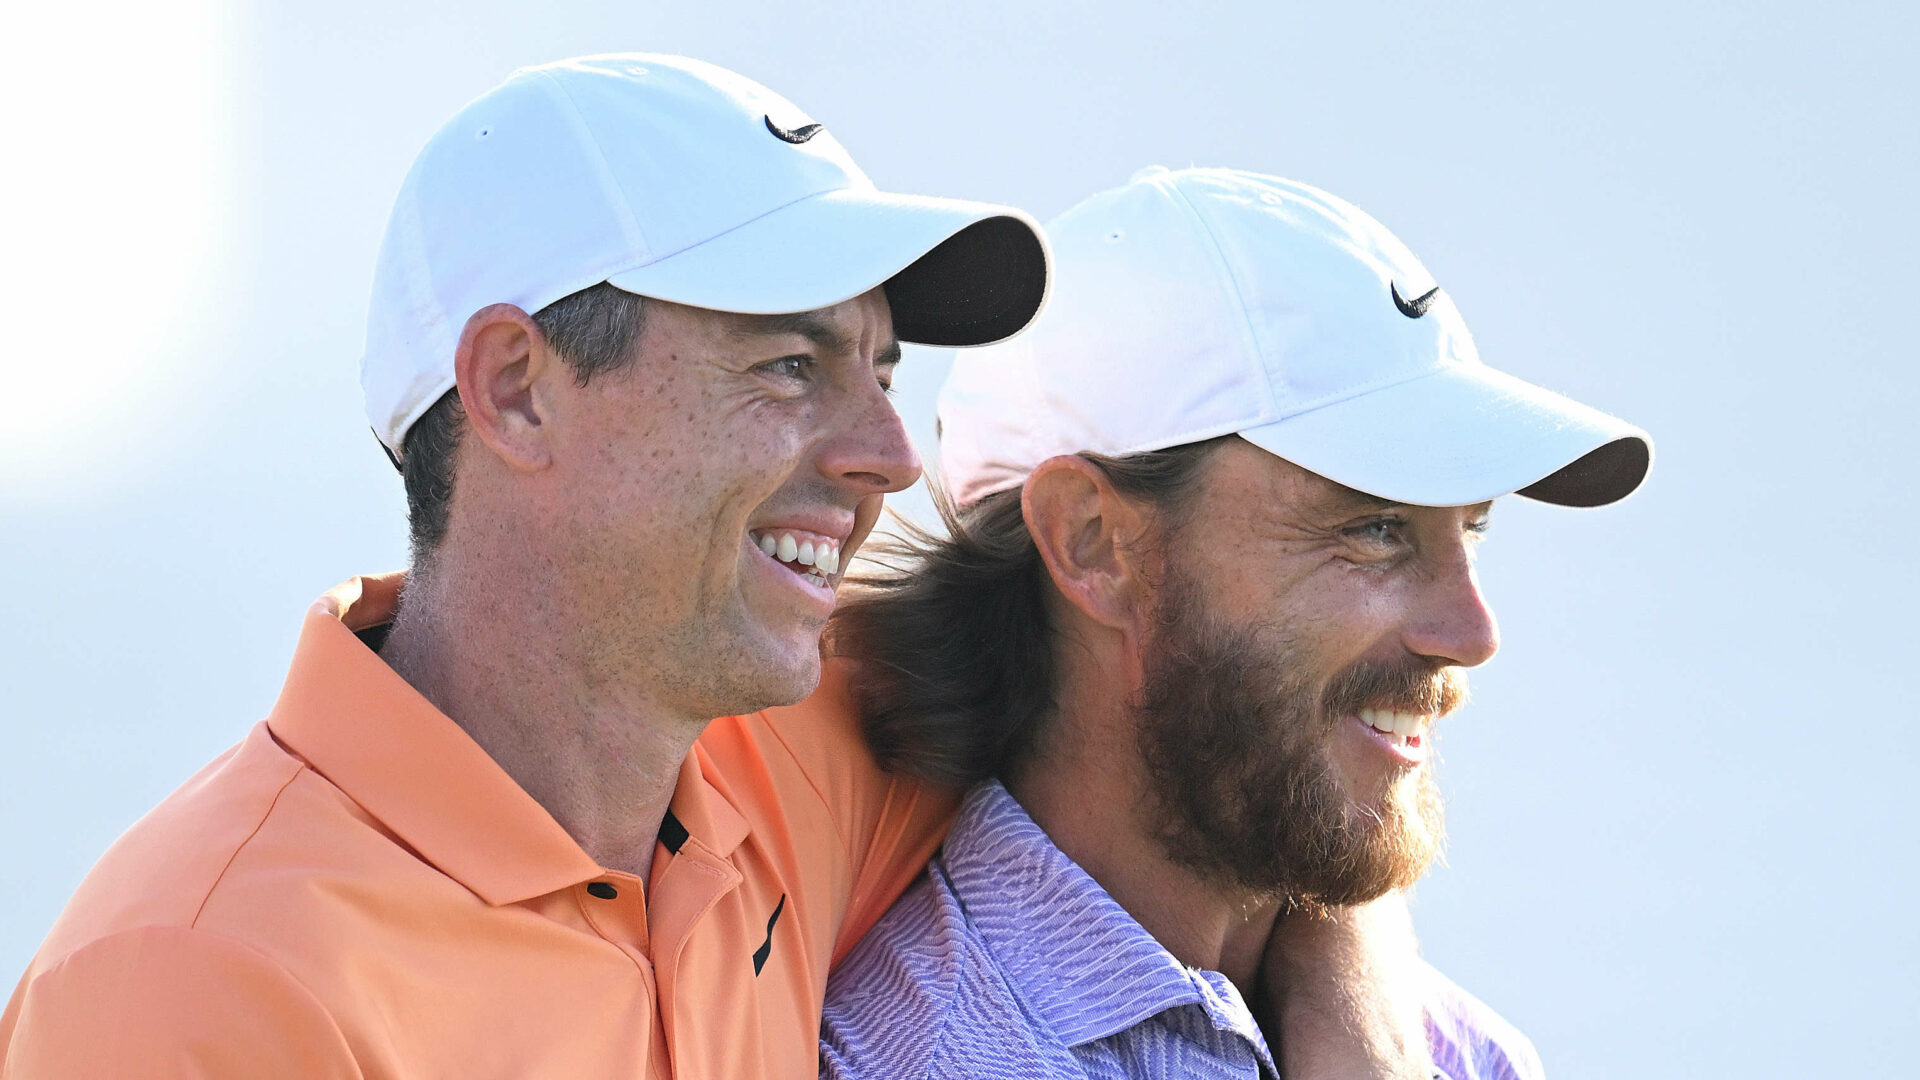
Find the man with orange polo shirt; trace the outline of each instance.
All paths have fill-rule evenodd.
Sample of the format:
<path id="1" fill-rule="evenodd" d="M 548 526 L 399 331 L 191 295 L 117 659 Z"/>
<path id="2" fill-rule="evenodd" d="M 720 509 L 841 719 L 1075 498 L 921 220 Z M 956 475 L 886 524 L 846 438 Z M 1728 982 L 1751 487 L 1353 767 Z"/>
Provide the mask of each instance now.
<path id="1" fill-rule="evenodd" d="M 362 376 L 373 429 L 404 474 L 414 551 L 410 575 L 355 579 L 309 610 L 280 700 L 265 721 L 130 830 L 98 864 L 58 921 L 0 1017 L 0 1073 L 7 1077 L 812 1077 L 825 974 L 920 868 L 954 810 L 950 797 L 880 773 L 864 750 L 837 680 L 796 709 L 821 678 L 818 644 L 843 567 L 873 524 L 882 495 L 913 483 L 920 466 L 885 393 L 903 341 L 970 346 L 1009 337 L 1034 317 L 1046 290 L 1047 258 L 1037 227 L 1018 210 L 877 192 L 828 131 L 768 90 L 723 69 L 670 56 L 592 57 L 521 71 L 459 113 L 422 151 L 398 196 L 377 271 Z"/>

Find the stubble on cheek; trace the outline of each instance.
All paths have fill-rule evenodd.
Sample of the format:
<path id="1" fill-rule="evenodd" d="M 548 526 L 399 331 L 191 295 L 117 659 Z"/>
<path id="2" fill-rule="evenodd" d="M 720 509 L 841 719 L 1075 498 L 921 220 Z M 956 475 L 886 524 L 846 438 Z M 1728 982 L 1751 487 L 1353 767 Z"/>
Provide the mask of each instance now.
<path id="1" fill-rule="evenodd" d="M 677 642 L 697 612 L 698 590 L 710 569 L 698 554 L 703 533 L 713 526 L 711 508 L 695 496 L 711 482 L 702 450 L 715 440 L 702 428 L 698 386 L 680 370 L 681 358 L 672 353 L 664 363 L 642 356 L 627 368 L 598 376 L 577 392 L 590 400 L 586 419 L 593 434 L 575 458 L 581 462 L 567 520 L 553 522 L 565 568 L 555 584 L 570 615 L 561 623 L 559 647 L 572 654 L 586 680 L 612 696 L 673 697 L 686 662 Z"/>
<path id="2" fill-rule="evenodd" d="M 698 438 L 686 439 L 672 455 L 685 466 L 678 476 L 678 504 L 686 508 L 680 546 L 684 559 L 678 574 L 671 615 L 659 629 L 662 651 L 675 658 L 680 692 L 722 715 L 795 702 L 810 693 L 819 679 L 818 639 L 826 620 L 801 610 L 780 589 L 768 590 L 749 548 L 748 525 L 757 513 L 780 501 L 799 467 L 802 448 L 782 410 L 765 403 L 707 402 L 709 423 L 696 427 Z"/>

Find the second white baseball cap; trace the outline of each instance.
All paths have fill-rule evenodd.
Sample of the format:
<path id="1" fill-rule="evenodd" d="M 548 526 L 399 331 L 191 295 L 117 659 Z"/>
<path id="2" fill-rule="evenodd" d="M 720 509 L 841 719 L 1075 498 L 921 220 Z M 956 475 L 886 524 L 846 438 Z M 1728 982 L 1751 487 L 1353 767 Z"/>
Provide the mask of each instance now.
<path id="1" fill-rule="evenodd" d="M 418 155 L 396 200 L 375 273 L 362 375 L 369 421 L 396 460 L 410 425 L 454 385 L 454 351 L 468 317 L 492 303 L 511 303 L 530 313 L 601 281 L 644 296 L 720 311 L 771 314 L 816 310 L 885 286 L 900 339 L 929 345 L 980 345 L 1024 329 L 1046 299 L 1049 260 L 1042 232 L 1027 214 L 1007 206 L 879 192 L 830 132 L 779 95 L 731 71 L 680 56 L 621 54 L 574 59 L 518 71 L 449 120 Z"/>
<path id="2" fill-rule="evenodd" d="M 1305 184 L 1231 170 L 1153 168 L 1070 209 L 1048 226 L 1056 273 L 1047 313 L 1020 339 L 958 356 L 939 402 L 940 456 L 947 487 L 961 505 L 1018 485 L 1046 458 L 1085 450 L 1108 455 L 1162 449 L 1233 433 L 1320 476 L 1394 502 L 1440 506 L 1469 505 L 1514 492 L 1554 504 L 1596 506 L 1622 499 L 1640 484 L 1651 464 L 1652 440 L 1631 424 L 1482 364 L 1456 305 L 1400 241 L 1358 208 Z"/>

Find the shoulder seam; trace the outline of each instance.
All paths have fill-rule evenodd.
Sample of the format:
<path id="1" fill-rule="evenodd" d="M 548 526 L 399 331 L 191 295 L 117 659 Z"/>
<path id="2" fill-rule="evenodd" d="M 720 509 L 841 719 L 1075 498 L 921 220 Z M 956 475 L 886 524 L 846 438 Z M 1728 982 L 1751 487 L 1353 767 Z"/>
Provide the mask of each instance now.
<path id="1" fill-rule="evenodd" d="M 794 748 L 767 714 L 766 709 L 749 715 L 768 732 L 787 754 L 833 823 L 836 840 L 849 867 L 853 867 L 853 849 L 844 830 L 846 825 L 833 811 L 833 806 L 806 765 L 805 760 Z"/>
<path id="2" fill-rule="evenodd" d="M 199 923 L 207 905 L 238 857 L 258 834 L 277 807 L 278 801 L 287 789 L 308 767 L 305 763 L 294 759 L 294 770 L 276 790 L 272 798 L 253 828 L 241 842 L 235 846 L 228 859 L 209 884 L 191 919 L 186 924 L 187 928 L 200 932 Z"/>
<path id="3" fill-rule="evenodd" d="M 299 991 L 317 1013 L 322 1016 L 355 1066 L 355 1075 L 361 1075 L 358 1060 L 352 1058 L 351 1045 L 337 1018 L 313 989 L 278 960 L 247 942 L 227 935 L 191 926 L 172 924 L 151 924 L 125 929 L 87 942 L 63 955 L 58 962 L 39 972 L 32 979 L 30 985 L 37 985 L 84 953 L 105 949 L 127 939 L 146 934 L 176 932 L 223 946 L 242 953 L 266 967 Z"/>

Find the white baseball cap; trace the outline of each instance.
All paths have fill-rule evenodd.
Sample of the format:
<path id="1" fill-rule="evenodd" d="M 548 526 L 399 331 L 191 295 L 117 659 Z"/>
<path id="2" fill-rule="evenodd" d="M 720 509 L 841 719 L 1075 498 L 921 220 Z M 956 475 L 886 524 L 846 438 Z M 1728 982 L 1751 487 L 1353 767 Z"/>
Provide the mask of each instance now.
<path id="1" fill-rule="evenodd" d="M 601 281 L 649 297 L 715 310 L 769 315 L 827 307 L 885 285 L 900 339 L 930 345 L 978 345 L 1009 337 L 1028 324 L 1046 298 L 1048 257 L 1042 232 L 1030 216 L 1005 206 L 879 192 L 829 132 L 779 95 L 739 75 L 703 62 L 665 55 L 624 54 L 578 58 L 518 71 L 449 120 L 418 155 L 398 195 L 376 268 L 361 375 L 374 433 L 397 459 L 408 427 L 454 385 L 454 351 L 468 317 L 490 304 L 511 303 L 530 313 Z"/>
<path id="2" fill-rule="evenodd" d="M 1440 506 L 1469 505 L 1514 492 L 1551 503 L 1594 507 L 1624 498 L 1640 484 L 1652 461 L 1647 433 L 1611 416 L 1483 365 L 1455 304 L 1400 241 L 1355 206 L 1302 183 L 1231 170 L 1153 168 L 1074 207 L 1049 224 L 1055 275 L 1047 312 L 1028 333 L 1009 343 L 959 355 L 939 400 L 940 459 L 948 488 L 961 505 L 1020 484 L 1040 462 L 1082 450 L 1112 455 L 1166 448 L 1235 433 L 1279 457 L 1349 487 L 1400 503 Z"/>

